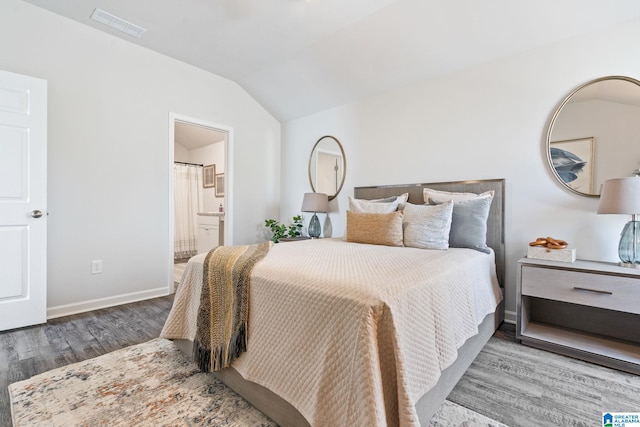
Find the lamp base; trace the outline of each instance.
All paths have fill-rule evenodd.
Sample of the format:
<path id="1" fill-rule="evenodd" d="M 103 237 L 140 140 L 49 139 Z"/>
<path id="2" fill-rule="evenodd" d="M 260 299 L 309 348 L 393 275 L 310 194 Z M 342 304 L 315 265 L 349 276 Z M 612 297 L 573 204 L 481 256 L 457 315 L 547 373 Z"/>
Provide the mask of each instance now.
<path id="1" fill-rule="evenodd" d="M 635 220 L 635 214 L 634 219 L 626 224 L 621 234 L 618 250 L 620 261 L 619 265 L 632 268 L 640 268 L 640 221 Z"/>
<path id="2" fill-rule="evenodd" d="M 640 269 L 640 264 L 628 263 L 626 263 L 621 261 L 617 263 L 619 266 L 627 268 L 631 268 Z"/>
<path id="3" fill-rule="evenodd" d="M 309 237 L 314 238 L 319 238 L 319 237 L 321 233 L 321 226 L 318 218 L 315 212 L 311 219 L 309 224 L 308 231 Z"/>

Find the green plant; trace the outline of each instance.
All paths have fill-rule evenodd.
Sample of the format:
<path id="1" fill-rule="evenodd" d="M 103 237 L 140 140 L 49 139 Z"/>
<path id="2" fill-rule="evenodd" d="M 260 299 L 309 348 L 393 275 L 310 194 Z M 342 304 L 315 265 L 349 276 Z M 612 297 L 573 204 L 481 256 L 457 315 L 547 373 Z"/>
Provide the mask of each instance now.
<path id="1" fill-rule="evenodd" d="M 265 226 L 269 228 L 272 232 L 272 236 L 271 240 L 276 243 L 278 243 L 280 239 L 288 237 L 298 237 L 302 235 L 303 224 L 302 215 L 297 215 L 292 217 L 292 224 L 287 227 L 285 224 L 280 224 L 278 220 L 270 219 L 265 220 Z"/>

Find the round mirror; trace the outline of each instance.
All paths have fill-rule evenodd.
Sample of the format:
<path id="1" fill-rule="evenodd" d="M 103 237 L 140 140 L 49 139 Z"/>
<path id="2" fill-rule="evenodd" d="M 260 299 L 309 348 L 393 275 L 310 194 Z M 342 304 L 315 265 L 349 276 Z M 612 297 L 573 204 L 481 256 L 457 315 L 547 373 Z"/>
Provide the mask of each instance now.
<path id="1" fill-rule="evenodd" d="M 560 105 L 553 116 L 547 133 L 546 150 L 550 167 L 559 182 L 574 193 L 592 197 L 599 197 L 601 187 L 603 182 L 609 179 L 630 176 L 638 172 L 640 161 L 640 81 L 628 77 L 618 76 L 611 76 L 597 79 L 582 85 L 571 92 Z"/>
<path id="2" fill-rule="evenodd" d="M 313 191 L 327 194 L 330 201 L 334 199 L 340 191 L 344 183 L 346 167 L 346 162 L 343 148 L 338 140 L 332 136 L 322 136 L 315 144 L 310 155 L 308 171 L 310 183 Z"/>

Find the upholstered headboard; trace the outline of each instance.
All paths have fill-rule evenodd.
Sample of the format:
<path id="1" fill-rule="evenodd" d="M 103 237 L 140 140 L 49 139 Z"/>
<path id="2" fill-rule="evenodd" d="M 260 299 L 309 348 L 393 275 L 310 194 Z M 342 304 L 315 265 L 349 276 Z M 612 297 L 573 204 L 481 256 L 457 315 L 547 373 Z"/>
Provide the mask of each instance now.
<path id="1" fill-rule="evenodd" d="M 364 199 L 374 199 L 409 193 L 408 202 L 415 204 L 424 204 L 423 191 L 425 187 L 443 191 L 481 193 L 492 190 L 494 194 L 487 223 L 487 245 L 493 249 L 495 254 L 497 275 L 500 285 L 504 287 L 505 268 L 504 223 L 505 179 L 491 179 L 485 180 L 446 182 L 400 185 L 358 187 L 354 188 L 354 197 Z"/>

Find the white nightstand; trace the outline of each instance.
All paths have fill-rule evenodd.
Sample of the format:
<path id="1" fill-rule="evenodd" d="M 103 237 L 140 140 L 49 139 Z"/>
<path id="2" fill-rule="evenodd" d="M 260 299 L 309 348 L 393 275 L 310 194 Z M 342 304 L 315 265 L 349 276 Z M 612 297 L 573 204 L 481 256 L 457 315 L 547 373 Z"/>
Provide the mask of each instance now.
<path id="1" fill-rule="evenodd" d="M 633 373 L 640 374 L 640 270 L 620 267 L 615 264 L 580 260 L 570 263 L 524 258 L 518 261 L 517 282 L 517 337 L 524 344 L 548 350 Z"/>

